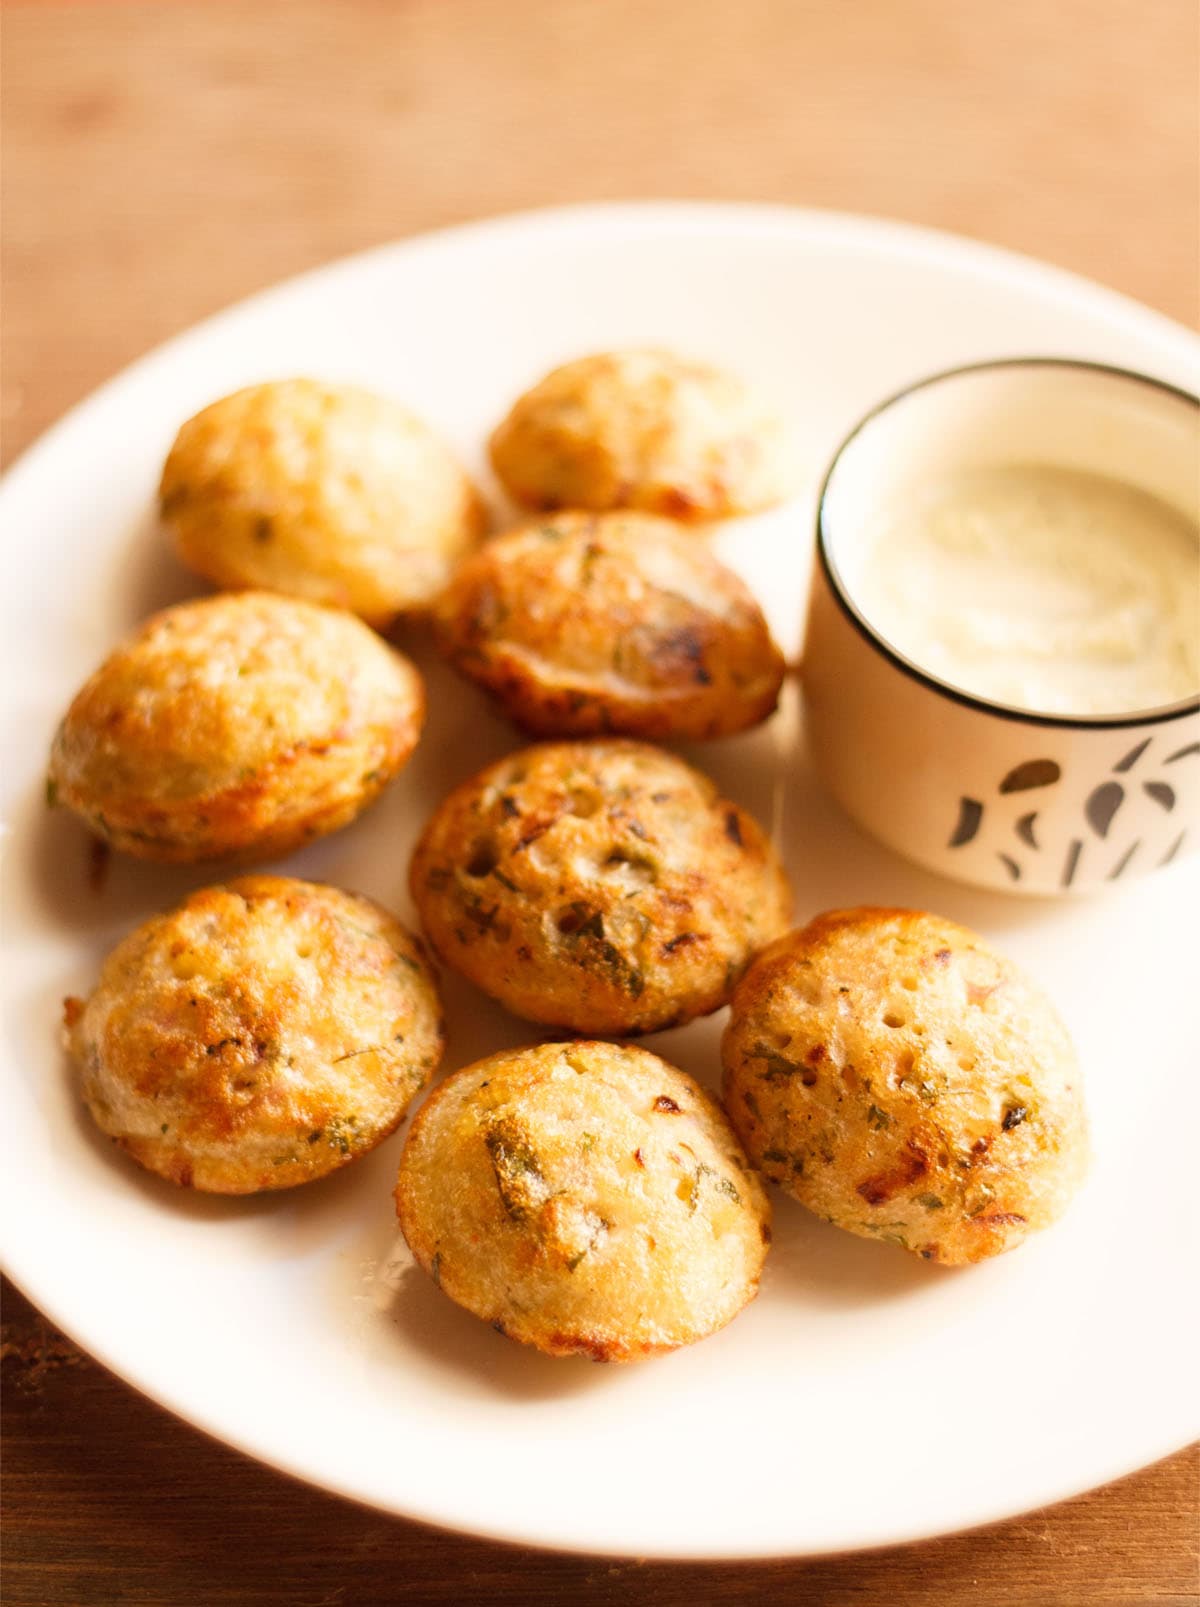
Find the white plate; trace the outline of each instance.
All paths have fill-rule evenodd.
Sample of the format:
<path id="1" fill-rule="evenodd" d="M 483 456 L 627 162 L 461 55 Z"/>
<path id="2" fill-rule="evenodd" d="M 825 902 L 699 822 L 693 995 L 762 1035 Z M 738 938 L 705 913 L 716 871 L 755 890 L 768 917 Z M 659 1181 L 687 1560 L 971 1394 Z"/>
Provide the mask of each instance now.
<path id="1" fill-rule="evenodd" d="M 877 222 L 775 209 L 654 204 L 587 208 L 500 220 L 376 251 L 306 276 L 207 323 L 137 365 L 62 422 L 13 471 L 4 490 L 4 1035 L 3 1206 L 6 1260 L 14 1278 L 55 1321 L 124 1378 L 196 1425 L 287 1471 L 391 1511 L 521 1542 L 646 1556 L 725 1557 L 809 1553 L 907 1540 L 991 1520 L 1080 1491 L 1176 1449 L 1195 1433 L 1195 994 L 1185 951 L 1199 899 L 1194 861 L 1093 902 L 1049 906 L 971 892 L 911 869 L 855 833 L 814 785 L 797 755 L 794 705 L 762 732 L 693 754 L 780 833 L 804 915 L 858 901 L 926 906 L 978 927 L 1040 976 L 1062 1006 L 1084 1059 L 1098 1155 L 1090 1184 L 1062 1225 L 996 1263 L 953 1273 L 832 1230 L 783 1201 L 760 1298 L 721 1335 L 672 1357 L 626 1369 L 547 1360 L 490 1332 L 397 1258 L 390 1194 L 401 1139 L 320 1186 L 238 1202 L 183 1194 L 146 1177 L 97 1138 L 77 1101 L 56 1039 L 60 999 L 89 987 L 102 952 L 133 923 L 214 874 L 148 868 L 114 857 L 101 893 L 88 889 L 86 839 L 69 818 L 43 810 L 42 767 L 52 729 L 73 688 L 138 617 L 190 590 L 156 533 L 150 511 L 158 467 L 178 422 L 204 402 L 249 380 L 305 372 L 359 380 L 397 394 L 444 428 L 481 472 L 483 436 L 518 390 L 557 359 L 609 345 L 651 341 L 710 356 L 774 387 L 795 413 L 813 479 L 856 416 L 918 374 L 983 357 L 1046 351 L 1115 361 L 1197 388 L 1200 346 L 1164 319 L 1062 273 L 962 241 Z M 367 891 L 409 916 L 405 862 L 419 822 L 449 784 L 515 743 L 473 692 L 433 668 L 430 725 L 417 759 L 366 820 L 289 861 L 286 868 Z M 805 499 L 779 514 L 726 529 L 722 546 L 759 585 L 783 634 L 795 638 L 812 515 Z M 536 1034 L 449 981 L 450 1068 Z M 718 1021 L 652 1039 L 667 1056 L 712 1081 Z"/>

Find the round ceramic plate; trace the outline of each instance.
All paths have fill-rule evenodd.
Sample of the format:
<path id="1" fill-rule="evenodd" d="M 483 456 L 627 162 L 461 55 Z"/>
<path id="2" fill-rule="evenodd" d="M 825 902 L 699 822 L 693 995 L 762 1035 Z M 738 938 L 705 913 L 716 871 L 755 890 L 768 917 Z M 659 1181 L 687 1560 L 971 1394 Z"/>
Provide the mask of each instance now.
<path id="1" fill-rule="evenodd" d="M 993 1264 L 949 1272 L 824 1226 L 782 1198 L 760 1298 L 717 1337 L 667 1358 L 629 1368 L 550 1360 L 513 1344 L 450 1304 L 398 1248 L 390 1195 L 402 1138 L 320 1185 L 241 1201 L 185 1194 L 146 1176 L 96 1136 L 78 1101 L 57 1037 L 62 995 L 88 989 L 103 951 L 134 923 L 220 872 L 143 867 L 115 856 L 99 881 L 81 828 L 43 803 L 43 766 L 53 726 L 78 682 L 141 616 L 198 588 L 174 565 L 152 515 L 157 472 L 177 424 L 202 404 L 250 380 L 303 373 L 349 379 L 394 393 L 442 428 L 482 476 L 484 437 L 518 391 L 559 359 L 617 344 L 661 343 L 725 363 L 774 390 L 795 416 L 807 491 L 787 509 L 725 527 L 720 546 L 761 592 L 780 636 L 794 649 L 812 543 L 812 488 L 841 435 L 875 402 L 926 372 L 981 358 L 1047 352 L 1113 361 L 1197 389 L 1200 346 L 1162 318 L 1062 273 L 970 243 L 883 223 L 793 210 L 645 204 L 575 209 L 490 222 L 371 252 L 270 291 L 172 342 L 73 412 L 13 469 L 4 491 L 4 1111 L 0 1165 L 6 1265 L 32 1300 L 103 1363 L 187 1420 L 281 1469 L 391 1511 L 517 1542 L 642 1556 L 731 1557 L 810 1553 L 904 1541 L 1000 1518 L 1077 1492 L 1173 1451 L 1195 1433 L 1195 1011 L 1189 951 L 1200 892 L 1195 861 L 1081 903 L 1032 902 L 971 892 L 908 867 L 850 827 L 805 769 L 795 691 L 762 731 L 690 753 L 770 825 L 791 864 L 801 915 L 858 902 L 923 906 L 974 925 L 1042 979 L 1074 1030 L 1085 1068 L 1097 1153 L 1091 1181 L 1062 1225 Z M 416 759 L 366 819 L 286 862 L 286 870 L 367 891 L 411 920 L 405 865 L 419 825 L 446 788 L 518 740 L 412 636 L 404 642 L 429 669 L 431 721 Z M 449 1069 L 537 1034 L 448 978 Z M 720 1020 L 650 1039 L 651 1046 L 712 1083 Z"/>

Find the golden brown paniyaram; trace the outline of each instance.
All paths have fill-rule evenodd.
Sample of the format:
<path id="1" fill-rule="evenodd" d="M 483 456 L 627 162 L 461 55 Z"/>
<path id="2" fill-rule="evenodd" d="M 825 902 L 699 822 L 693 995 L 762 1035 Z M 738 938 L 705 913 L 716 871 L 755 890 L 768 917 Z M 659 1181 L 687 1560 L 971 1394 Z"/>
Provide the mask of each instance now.
<path id="1" fill-rule="evenodd" d="M 227 855 L 274 856 L 347 824 L 364 809 L 411 756 L 424 720 L 424 688 L 415 666 L 350 614 L 264 592 L 228 593 L 184 604 L 155 615 L 110 655 L 76 695 L 54 739 L 48 777 L 49 796 L 77 811 L 104 840 L 135 857 L 187 863 Z"/>
<path id="2" fill-rule="evenodd" d="M 724 1004 L 754 953 L 788 926 L 790 890 L 777 854 L 752 816 L 718 794 L 713 782 L 678 758 L 645 743 L 600 739 L 587 742 L 539 744 L 512 754 L 459 786 L 439 805 L 417 845 L 410 871 L 411 890 L 427 934 L 440 957 L 519 1016 L 572 1031 L 621 1035 L 654 1031 L 712 1012 Z"/>
<path id="3" fill-rule="evenodd" d="M 160 508 L 184 564 L 220 586 L 269 588 L 317 602 L 349 608 L 382 629 L 399 614 L 424 610 L 447 580 L 456 561 L 483 537 L 488 521 L 484 503 L 452 452 L 430 427 L 395 400 L 356 387 L 300 378 L 251 386 L 216 401 L 183 424 L 167 458 L 160 485 Z"/>
<path id="4" fill-rule="evenodd" d="M 195 892 L 177 908 L 143 923 L 110 953 L 90 998 L 66 1000 L 66 1044 L 79 1069 L 84 1099 L 98 1125 L 145 1168 L 181 1186 L 230 1195 L 284 1188 L 319 1178 L 370 1150 L 395 1129 L 412 1099 L 429 1080 L 441 1056 L 442 1032 L 436 983 L 419 941 L 372 900 L 327 886 L 272 876 L 251 876 Z"/>
<path id="5" fill-rule="evenodd" d="M 775 708 L 785 667 L 758 604 L 744 583 L 678 524 L 646 513 L 552 514 L 495 538 L 463 564 L 434 609 L 437 645 L 458 670 L 485 688 L 516 723 L 539 736 L 587 736 L 606 733 L 652 739 L 717 737 L 740 731 L 764 720 Z"/>
<path id="6" fill-rule="evenodd" d="M 519 397 L 490 440 L 491 461 L 499 479 L 517 504 L 537 510 L 634 508 L 691 521 L 719 519 L 768 507 L 788 496 L 792 477 L 784 428 L 776 411 L 734 375 L 712 365 L 659 349 L 630 349 L 583 357 L 557 368 Z"/>
<path id="7" fill-rule="evenodd" d="M 754 961 L 735 992 L 723 1046 L 726 1108 L 752 1159 L 775 1181 L 821 1217 L 851 1232 L 892 1242 L 928 1260 L 951 1264 L 974 1262 L 1010 1249 L 1063 1213 L 1087 1169 L 1088 1143 L 1079 1069 L 1067 1031 L 1043 992 L 970 930 L 927 913 L 863 908 L 829 913 L 777 941 Z"/>
<path id="8" fill-rule="evenodd" d="M 395 1199 L 402 1229 L 417 1260 L 451 1298 L 507 1335 L 555 1356 L 582 1354 L 601 1361 L 631 1361 L 702 1339 L 727 1323 L 754 1295 L 770 1235 L 768 1200 L 717 1103 L 684 1073 L 644 1050 L 579 1040 L 500 1053 L 457 1073 L 436 1089 L 419 1112 L 403 1152 Z"/>

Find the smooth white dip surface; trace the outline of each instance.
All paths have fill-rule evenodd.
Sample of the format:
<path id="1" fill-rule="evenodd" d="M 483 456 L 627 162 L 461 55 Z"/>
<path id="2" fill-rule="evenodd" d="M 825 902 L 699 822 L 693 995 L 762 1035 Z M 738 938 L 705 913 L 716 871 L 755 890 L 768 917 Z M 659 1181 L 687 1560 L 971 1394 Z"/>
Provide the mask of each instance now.
<path id="1" fill-rule="evenodd" d="M 933 481 L 884 514 L 859 563 L 851 590 L 858 608 L 883 638 L 912 662 L 948 683 L 989 700 L 1049 714 L 1102 715 L 1151 710 L 1200 691 L 1200 525 L 1170 505 L 1120 480 L 1050 465 L 1015 463 L 957 470 Z"/>

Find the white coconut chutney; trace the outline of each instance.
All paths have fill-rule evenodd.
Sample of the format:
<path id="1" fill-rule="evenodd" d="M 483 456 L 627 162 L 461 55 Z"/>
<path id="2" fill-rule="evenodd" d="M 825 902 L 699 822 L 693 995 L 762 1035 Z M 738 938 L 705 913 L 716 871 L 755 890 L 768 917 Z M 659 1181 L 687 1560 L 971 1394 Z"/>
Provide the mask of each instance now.
<path id="1" fill-rule="evenodd" d="M 955 470 L 908 495 L 879 518 L 875 535 L 857 568 L 853 600 L 876 631 L 905 657 L 934 676 L 987 700 L 1039 712 L 1072 715 L 1114 715 L 1163 707 L 1200 691 L 1200 527 L 1197 520 L 1142 490 L 1106 476 L 1043 464 L 1013 463 Z"/>

